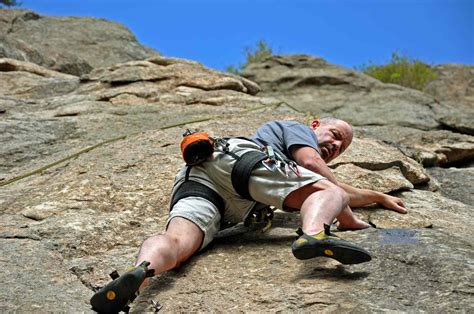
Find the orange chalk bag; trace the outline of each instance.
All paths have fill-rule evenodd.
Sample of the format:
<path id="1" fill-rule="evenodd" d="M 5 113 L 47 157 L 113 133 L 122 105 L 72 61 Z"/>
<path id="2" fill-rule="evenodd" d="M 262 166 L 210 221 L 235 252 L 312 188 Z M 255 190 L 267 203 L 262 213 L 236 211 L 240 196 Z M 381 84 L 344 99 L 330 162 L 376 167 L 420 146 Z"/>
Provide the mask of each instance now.
<path id="1" fill-rule="evenodd" d="M 208 134 L 204 132 L 193 132 L 187 129 L 183 136 L 180 146 L 181 150 L 182 157 L 186 164 L 192 166 L 197 165 L 203 162 L 213 155 L 214 149 L 214 142 L 212 138 L 210 138 Z"/>

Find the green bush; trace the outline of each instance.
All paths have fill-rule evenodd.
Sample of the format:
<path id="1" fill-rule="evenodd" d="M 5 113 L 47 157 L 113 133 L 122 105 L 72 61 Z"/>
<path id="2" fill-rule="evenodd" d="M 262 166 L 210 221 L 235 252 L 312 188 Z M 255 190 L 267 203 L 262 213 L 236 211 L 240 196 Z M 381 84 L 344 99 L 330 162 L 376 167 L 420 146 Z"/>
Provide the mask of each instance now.
<path id="1" fill-rule="evenodd" d="M 437 78 L 437 76 L 431 69 L 429 65 L 418 60 L 399 55 L 397 52 L 393 52 L 390 62 L 384 65 L 378 65 L 370 64 L 361 66 L 358 70 L 383 82 L 397 84 L 402 86 L 419 90 L 423 90 L 428 83 Z"/>
<path id="2" fill-rule="evenodd" d="M 9 7 L 12 6 L 20 6 L 21 4 L 22 3 L 15 0 L 0 0 L 0 5 L 4 5 Z"/>
<path id="3" fill-rule="evenodd" d="M 229 72 L 235 74 L 240 75 L 245 67 L 249 64 L 256 62 L 260 62 L 266 58 L 272 56 L 273 54 L 272 48 L 263 40 L 259 40 L 257 43 L 255 48 L 248 48 L 250 47 L 245 48 L 245 55 L 246 59 L 245 63 L 234 66 L 229 66 L 225 69 Z"/>

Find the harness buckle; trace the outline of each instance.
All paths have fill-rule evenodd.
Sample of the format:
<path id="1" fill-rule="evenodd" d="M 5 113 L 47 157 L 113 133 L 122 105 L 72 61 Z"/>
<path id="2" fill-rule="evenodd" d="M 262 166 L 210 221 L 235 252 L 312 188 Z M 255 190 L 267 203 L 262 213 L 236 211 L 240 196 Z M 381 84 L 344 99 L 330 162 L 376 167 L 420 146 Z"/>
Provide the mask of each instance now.
<path id="1" fill-rule="evenodd" d="M 278 166 L 278 161 L 275 154 L 276 153 L 272 147 L 270 146 L 264 146 L 262 149 L 266 155 L 269 157 L 261 162 L 267 170 L 271 171 L 275 171 L 279 165 Z"/>
<path id="2" fill-rule="evenodd" d="M 219 149 L 223 151 L 221 152 L 225 152 L 223 153 L 229 152 L 229 147 L 230 145 L 226 139 L 222 138 L 211 138 L 213 141 L 215 149 Z"/>
<path id="3" fill-rule="evenodd" d="M 270 159 L 267 159 L 262 161 L 263 166 L 268 170 L 273 172 L 274 171 L 277 169 L 277 165 L 274 161 Z"/>

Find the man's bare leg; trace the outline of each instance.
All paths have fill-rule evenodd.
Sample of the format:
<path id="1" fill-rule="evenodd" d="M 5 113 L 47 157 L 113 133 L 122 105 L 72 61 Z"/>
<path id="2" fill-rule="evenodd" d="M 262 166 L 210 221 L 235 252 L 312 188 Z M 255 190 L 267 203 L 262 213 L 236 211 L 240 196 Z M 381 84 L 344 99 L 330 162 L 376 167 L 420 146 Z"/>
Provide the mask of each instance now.
<path id="1" fill-rule="evenodd" d="M 125 310 L 129 302 L 135 298 L 137 291 L 146 285 L 145 280 L 148 275 L 148 270 L 152 269 L 158 274 L 176 267 L 194 254 L 199 248 L 203 240 L 204 234 L 197 225 L 188 220 L 178 217 L 174 217 L 170 222 L 167 229 L 164 234 L 153 236 L 144 241 L 141 247 L 136 267 L 116 278 L 100 289 L 92 296 L 90 302 L 94 310 L 98 312 L 102 312 L 113 313 Z M 148 262 L 140 265 L 144 261 Z"/>
<path id="2" fill-rule="evenodd" d="M 285 200 L 284 205 L 291 208 L 300 208 L 301 218 L 302 218 L 303 230 L 306 234 L 316 234 L 324 230 L 324 224 L 330 225 L 333 221 L 335 217 L 339 215 L 344 208 L 348 206 L 349 198 L 345 191 L 329 181 L 325 180 L 321 180 L 313 184 L 308 185 L 298 189 L 289 194 Z"/>
<path id="3" fill-rule="evenodd" d="M 150 262 L 149 269 L 154 269 L 156 275 L 168 270 L 175 268 L 188 259 L 199 249 L 204 237 L 203 231 L 194 223 L 184 218 L 178 217 L 174 217 L 170 222 L 167 229 L 164 234 L 154 235 L 144 241 L 140 249 L 136 265 L 138 265 L 144 261 Z M 141 287 L 142 288 L 148 284 L 148 280 L 145 280 Z"/>

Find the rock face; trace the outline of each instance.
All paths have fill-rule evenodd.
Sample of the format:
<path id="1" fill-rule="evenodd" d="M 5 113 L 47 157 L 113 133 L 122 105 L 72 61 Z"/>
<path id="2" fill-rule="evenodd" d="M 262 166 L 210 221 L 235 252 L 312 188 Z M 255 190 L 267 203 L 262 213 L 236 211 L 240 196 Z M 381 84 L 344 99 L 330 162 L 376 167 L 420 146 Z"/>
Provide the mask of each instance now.
<path id="1" fill-rule="evenodd" d="M 400 149 L 407 155 L 427 166 L 441 166 L 459 162 L 468 162 L 474 158 L 474 140 L 473 136 L 445 130 L 435 130 L 427 131 L 411 128 L 383 126 L 365 126 L 356 128 L 360 135 L 372 138 L 376 138 L 391 143 Z"/>
<path id="2" fill-rule="evenodd" d="M 471 67 L 441 66 L 437 68 L 441 74 L 429 89 L 436 95 L 441 94 L 446 97 L 438 100 L 427 94 L 395 85 L 382 83 L 361 73 L 328 63 L 322 59 L 304 55 L 291 55 L 287 56 L 273 56 L 262 62 L 248 65 L 243 72 L 244 76 L 258 83 L 262 89 L 261 95 L 281 99 L 300 112 L 308 112 L 321 117 L 334 116 L 350 121 L 362 135 L 388 142 L 400 148 L 409 156 L 428 166 L 448 164 L 454 162 L 471 160 L 474 154 L 472 144 L 473 139 L 470 129 L 473 125 L 471 112 L 474 106 L 471 98 L 473 77 Z M 444 93 L 443 82 L 448 86 L 460 84 L 462 92 L 452 93 Z M 461 105 L 452 105 L 456 99 L 461 100 Z M 467 133 L 460 136 L 459 132 Z"/>
<path id="3" fill-rule="evenodd" d="M 19 98 L 38 99 L 66 94 L 77 88 L 79 81 L 77 77 L 46 69 L 40 66 L 28 62 L 24 62 L 11 59 L 0 58 L 0 73 L 1 77 L 0 88 L 0 92 L 2 96 Z"/>
<path id="4" fill-rule="evenodd" d="M 355 232 L 338 232 L 339 236 L 359 244 L 370 251 L 375 258 L 369 263 L 347 266 L 322 258 L 302 262 L 294 258 L 289 247 L 295 237 L 294 231 L 300 223 L 299 215 L 277 211 L 270 232 L 250 231 L 242 225 L 222 231 L 212 247 L 194 257 L 180 269 L 158 276 L 133 304 L 132 312 L 152 311 L 149 299 L 158 300 L 168 312 L 206 311 L 287 312 L 343 311 L 472 312 L 474 263 L 472 209 L 472 135 L 462 133 L 453 126 L 446 130 L 436 110 L 444 105 L 430 95 L 379 82 L 358 73 L 309 56 L 279 56 L 249 68 L 245 78 L 208 69 L 195 61 L 155 56 L 93 69 L 81 77 L 63 73 L 24 60 L 0 58 L 0 228 L 2 280 L 0 311 L 88 311 L 92 292 L 109 280 L 107 274 L 116 268 L 121 272 L 133 263 L 141 242 L 149 236 L 163 230 L 167 217 L 171 186 L 176 172 L 182 165 L 178 143 L 185 128 L 205 130 L 212 136 L 249 136 L 261 123 L 276 119 L 289 119 L 305 122 L 307 111 L 346 118 L 355 124 L 356 137 L 348 151 L 330 164 L 339 180 L 350 185 L 399 195 L 409 210 L 405 216 L 374 206 L 354 210 L 356 214 L 377 227 Z M 3 14 L 0 22 L 12 26 L 34 20 L 21 11 L 26 22 L 13 22 Z M 448 166 L 452 168 L 426 168 L 422 166 Z M 19 11 L 7 11 L 17 17 Z"/>
<path id="5" fill-rule="evenodd" d="M 432 129 L 439 126 L 431 107 L 435 104 L 435 100 L 431 97 L 418 91 L 407 89 L 396 85 L 384 84 L 379 81 L 358 72 L 330 64 L 324 60 L 304 55 L 293 55 L 289 56 L 276 56 L 269 58 L 264 62 L 251 64 L 245 68 L 243 75 L 259 84 L 265 95 L 271 95 L 283 100 L 301 112 L 308 112 L 322 116 L 330 114 L 350 121 L 355 125 L 398 125 L 423 129 Z"/>
<path id="6" fill-rule="evenodd" d="M 134 60 L 143 59 L 157 53 L 152 49 L 140 45 L 132 33 L 122 25 L 101 19 L 78 17 L 52 17 L 42 16 L 31 11 L 27 10 L 0 9 L 0 57 L 10 58 L 35 63 L 57 71 L 77 75 L 81 75 L 87 73 L 95 67 L 112 65 L 118 63 Z"/>
<path id="7" fill-rule="evenodd" d="M 449 168 L 443 168 L 435 167 L 428 170 L 431 177 L 438 181 L 440 193 L 446 197 L 462 202 L 471 206 L 474 206 L 474 195 L 472 192 L 474 189 L 474 169 L 473 167 L 461 169 L 453 167 Z"/>
<path id="8" fill-rule="evenodd" d="M 81 79 L 77 77 L 49 70 L 33 64 L 9 59 L 0 59 L 0 92 L 3 96 L 0 100 L 0 108 L 4 108 L 0 119 L 2 149 L 0 175 L 5 178 L 9 172 L 17 172 L 27 163 L 44 163 L 48 160 L 60 159 L 78 150 L 74 150 L 79 144 L 82 148 L 115 138 L 197 119 L 207 119 L 260 106 L 279 104 L 278 100 L 251 96 L 260 90 L 256 84 L 243 78 L 211 70 L 195 62 L 179 59 L 155 57 L 145 60 L 120 64 L 112 67 L 96 69 Z"/>
<path id="9" fill-rule="evenodd" d="M 437 111 L 438 121 L 445 125 L 461 132 L 473 135 L 474 131 L 474 67 L 465 65 L 452 64 L 434 66 L 434 70 L 437 74 L 438 78 L 432 82 L 425 88 L 425 92 L 431 94 L 443 104 Z"/>
<path id="10" fill-rule="evenodd" d="M 440 101 L 447 102 L 455 102 L 463 104 L 469 104 L 474 105 L 474 66 L 455 64 L 444 64 L 433 67 L 433 71 L 437 74 L 438 78 L 430 83 L 425 89 L 424 91 L 432 95 Z"/>

